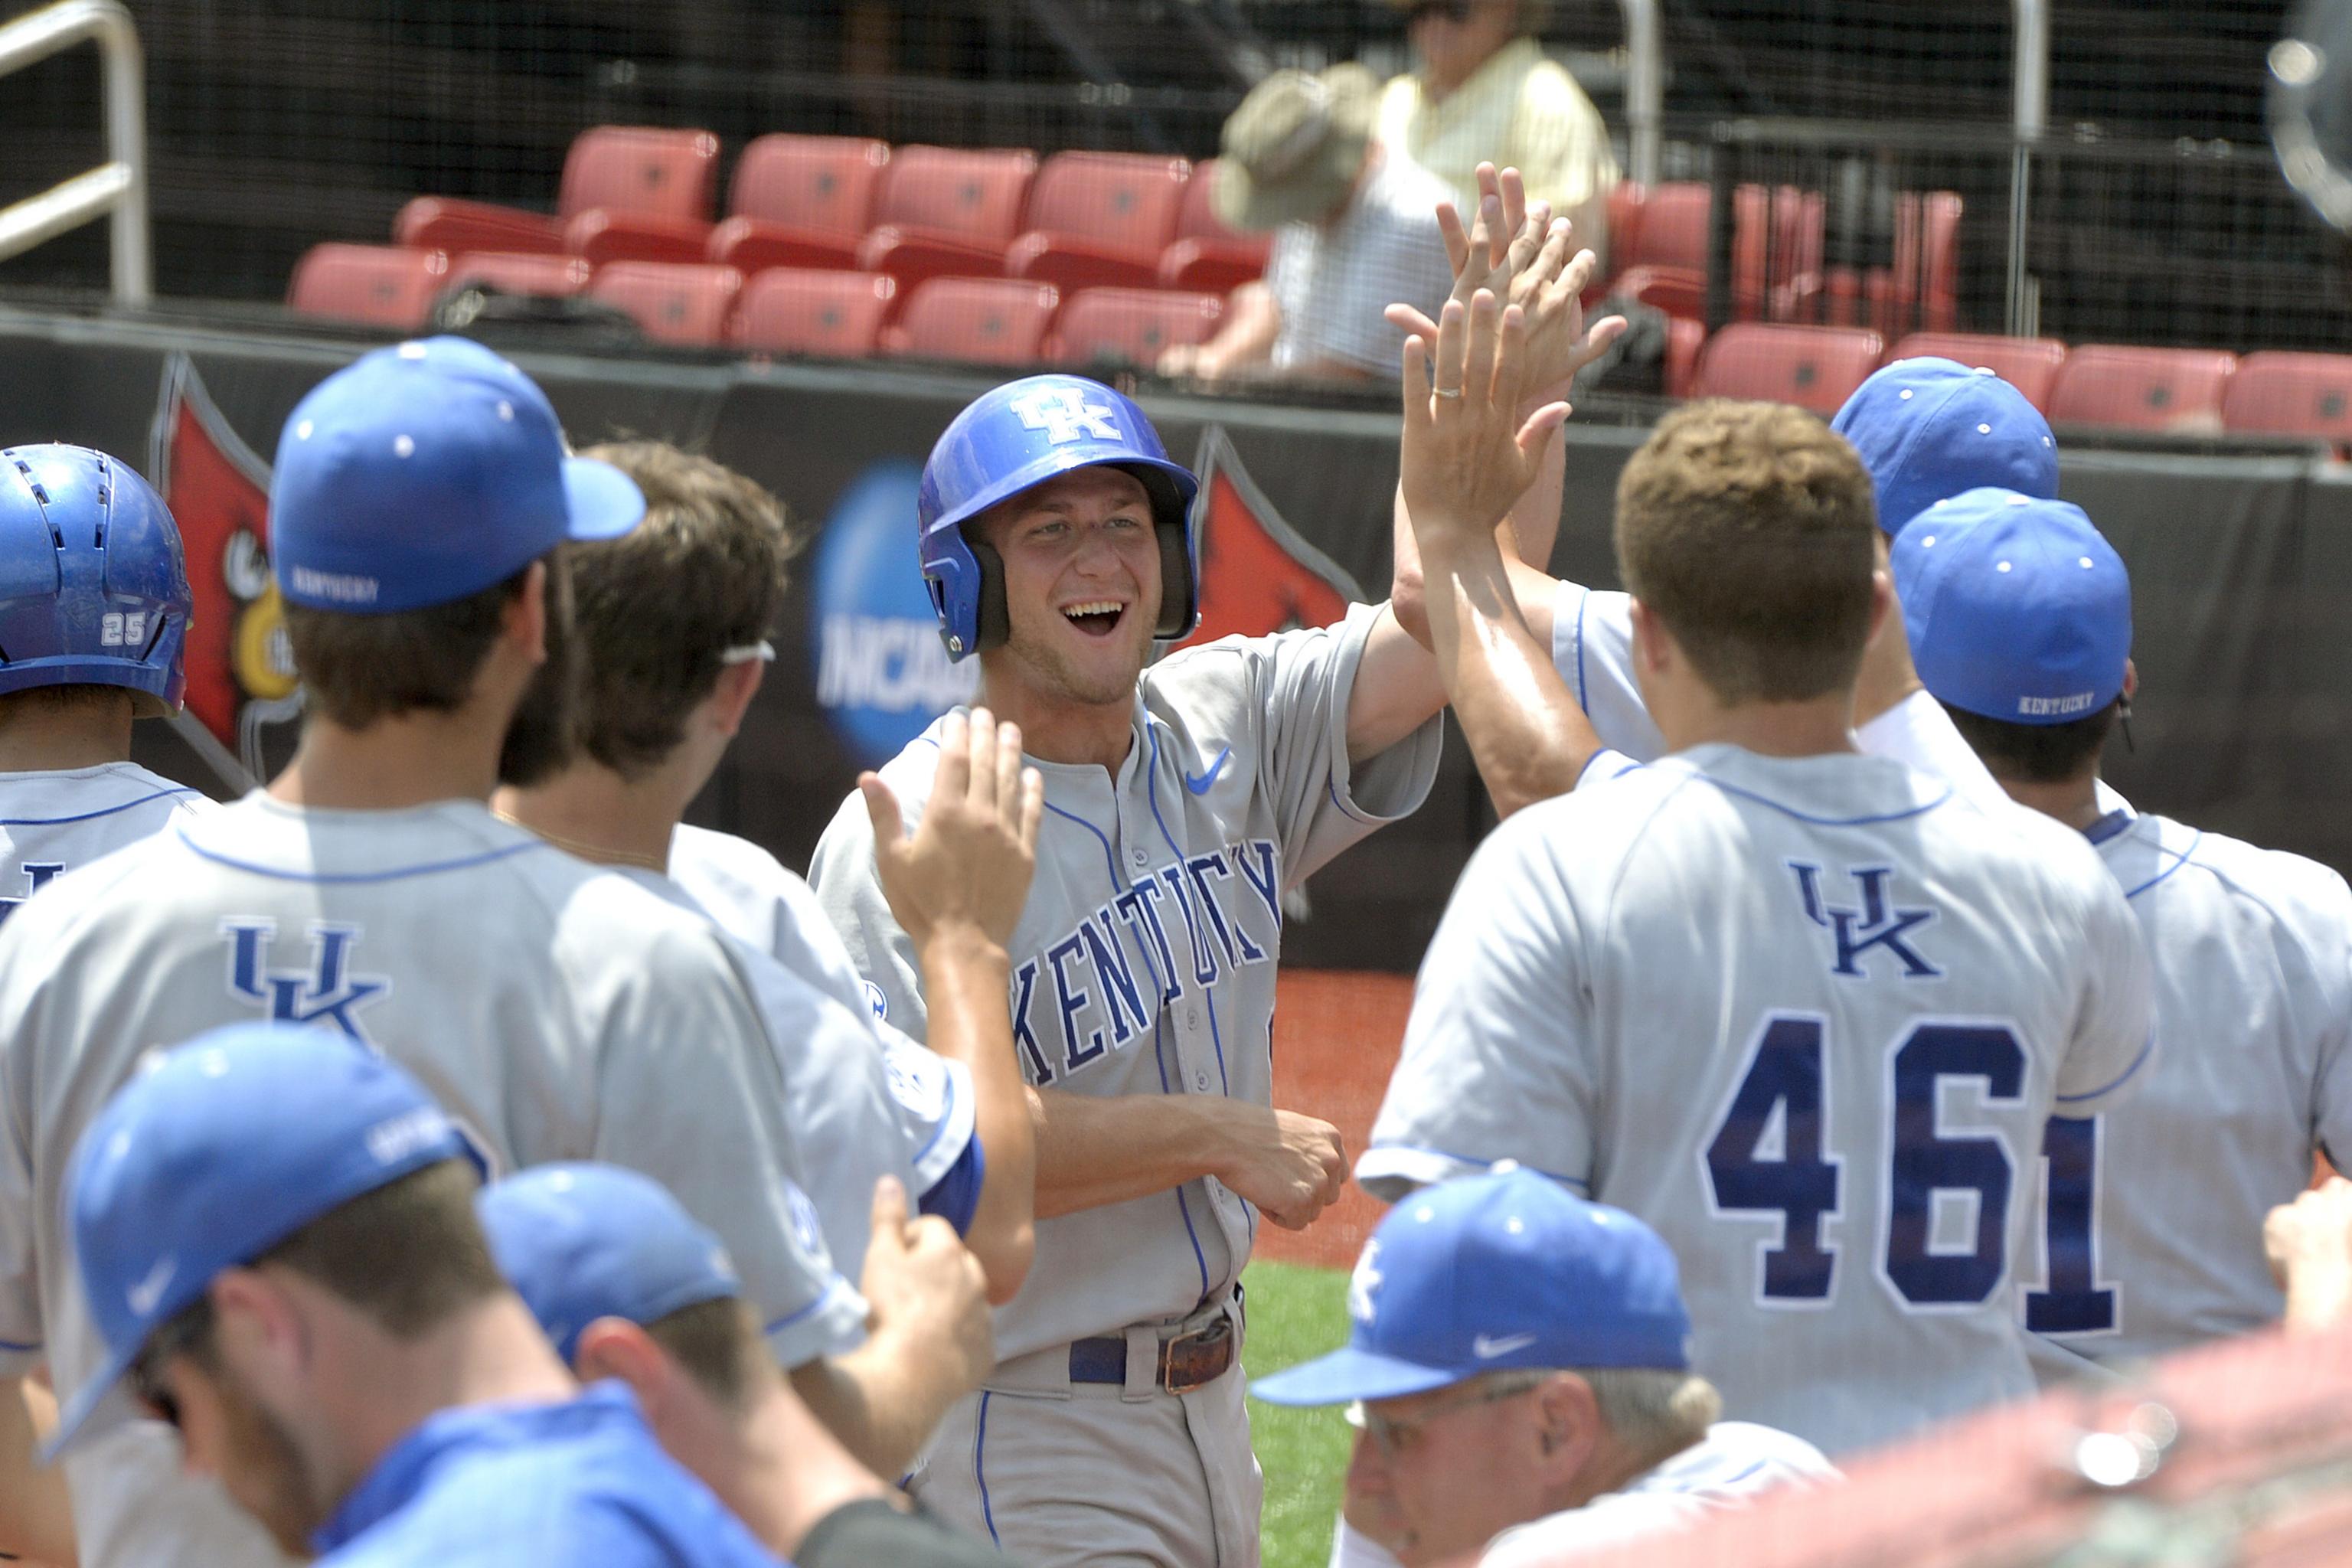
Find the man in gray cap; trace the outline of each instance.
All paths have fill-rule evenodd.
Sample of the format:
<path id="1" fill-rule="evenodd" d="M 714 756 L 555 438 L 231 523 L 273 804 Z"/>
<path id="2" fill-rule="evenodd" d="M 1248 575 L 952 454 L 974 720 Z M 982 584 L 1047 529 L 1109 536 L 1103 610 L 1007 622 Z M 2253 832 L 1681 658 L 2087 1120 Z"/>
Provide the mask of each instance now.
<path id="1" fill-rule="evenodd" d="M 1411 303 L 1433 318 L 1453 281 L 1434 209 L 1454 196 L 1445 183 L 1377 142 L 1372 134 L 1379 84 L 1365 68 L 1348 62 L 1316 74 L 1286 69 L 1271 74 L 1246 97 L 1225 124 L 1213 198 L 1220 217 L 1236 229 L 1277 232 L 1265 279 L 1233 291 L 1220 332 L 1207 343 L 1170 350 L 1159 364 L 1162 374 L 1212 381 L 1251 374 L 1287 378 L 1361 380 L 1396 375 L 1403 333 L 1382 318 L 1390 303 Z"/>

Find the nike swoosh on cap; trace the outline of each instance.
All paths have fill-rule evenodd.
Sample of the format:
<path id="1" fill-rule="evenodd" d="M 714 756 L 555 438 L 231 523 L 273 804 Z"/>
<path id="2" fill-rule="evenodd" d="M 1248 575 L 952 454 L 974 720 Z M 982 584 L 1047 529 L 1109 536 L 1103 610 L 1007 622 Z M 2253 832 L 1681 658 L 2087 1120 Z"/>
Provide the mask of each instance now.
<path id="1" fill-rule="evenodd" d="M 167 1256 L 159 1259 L 144 1278 L 126 1289 L 126 1299 L 134 1312 L 142 1318 L 150 1314 L 176 1271 L 176 1256 Z"/>
<path id="2" fill-rule="evenodd" d="M 1473 1339 L 1473 1353 L 1480 1359 L 1492 1359 L 1507 1354 L 1533 1343 L 1538 1337 L 1533 1331 L 1494 1339 L 1480 1333 Z"/>
<path id="3" fill-rule="evenodd" d="M 1183 775 L 1185 784 L 1189 791 L 1196 795 L 1203 794 L 1212 786 L 1231 755 L 1231 747 L 1227 745 L 1202 773 L 1197 776 L 1188 773 Z"/>

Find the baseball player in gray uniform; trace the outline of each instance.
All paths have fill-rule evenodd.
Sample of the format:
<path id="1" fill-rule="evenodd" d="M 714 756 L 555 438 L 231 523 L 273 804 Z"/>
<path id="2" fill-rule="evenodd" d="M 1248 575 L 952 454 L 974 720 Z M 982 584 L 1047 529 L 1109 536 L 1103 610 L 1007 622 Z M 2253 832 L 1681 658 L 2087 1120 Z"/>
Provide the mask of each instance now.
<path id="1" fill-rule="evenodd" d="M 664 444 L 638 441 L 590 449 L 630 476 L 646 498 L 646 519 L 624 537 L 574 546 L 569 561 L 585 678 L 579 750 L 568 764 L 539 784 L 499 791 L 494 810 L 713 921 L 748 948 L 740 959 L 756 980 L 783 1059 L 789 1113 L 832 1256 L 863 1258 L 877 1179 L 894 1175 L 921 1212 L 948 1218 L 990 1274 L 992 1298 L 1010 1300 L 1027 1268 L 1032 1247 L 1033 1133 L 1006 1008 L 1003 945 L 1029 883 L 1043 781 L 1020 777 L 1018 730 L 974 725 L 970 780 L 988 795 L 984 810 L 930 813 L 912 900 L 940 911 L 924 950 L 926 995 L 934 999 L 928 1050 L 874 1018 L 837 937 L 821 916 L 804 921 L 814 898 L 757 847 L 731 836 L 679 827 L 678 817 L 715 769 L 762 682 L 771 626 L 782 600 L 788 542 L 782 505 L 745 477 Z M 726 877 L 719 897 L 705 902 L 683 875 Z M 982 900 L 996 930 L 975 924 L 966 900 Z M 767 868 L 772 892 L 764 900 L 745 896 Z M 1000 795 L 999 758 L 1014 773 Z"/>
<path id="2" fill-rule="evenodd" d="M 162 498 L 125 464 L 93 448 L 37 444 L 0 451 L 0 921 L 57 876 L 212 807 L 205 795 L 130 762 L 133 721 L 178 711 L 185 689 L 184 642 L 193 606 L 178 529 Z M 0 1403 L 0 1549 L 54 1562 L 73 1559 L 71 1526 L 61 1479 L 32 1466 L 34 1423 L 53 1415 L 46 1391 L 24 1384 L 36 1411 L 16 1397 Z"/>
<path id="3" fill-rule="evenodd" d="M 2094 1113 L 2133 1088 L 2150 1052 L 2147 961 L 2120 892 L 2080 837 L 2011 805 L 1978 807 L 1944 781 L 1853 748 L 1853 695 L 1866 642 L 1894 605 L 1875 559 L 1871 482 L 1850 447 L 1798 410 L 1710 401 L 1671 415 L 1626 467 L 1616 523 L 1621 568 L 1633 591 L 1634 667 L 1671 756 L 1617 773 L 1516 815 L 1481 847 L 1457 888 L 1422 969 L 1405 1045 L 1357 1175 L 1382 1197 L 1507 1157 L 1645 1219 L 1675 1249 L 1696 1331 L 1692 1360 L 1718 1383 L 1727 1415 L 1791 1431 L 1834 1455 L 2034 1387 L 2011 1296 L 2032 1238 L 2032 1166 L 2050 1112 Z M 1416 409 L 1407 368 L 1407 501 L 1418 515 L 1447 505 L 1444 487 L 1416 487 L 1416 471 L 1488 468 L 1509 436 L 1510 411 L 1470 397 Z M 1491 501 L 1458 527 L 1490 526 L 1502 509 Z M 1415 461 L 1424 445 L 1451 461 Z"/>
<path id="4" fill-rule="evenodd" d="M 2121 559 L 2076 507 L 1988 488 L 1927 509 L 1895 544 L 1895 571 L 1922 678 L 2014 798 L 2082 834 L 2096 849 L 2137 917 L 2152 961 L 2158 1060 L 2130 1103 L 2095 1118 L 2053 1118 L 2045 1131 L 2038 1268 L 2027 1258 L 2021 1309 L 2045 1377 L 2136 1361 L 2278 1320 L 2284 1301 L 2263 1255 L 2263 1215 L 2306 1187 L 2314 1152 L 2352 1149 L 2352 892 L 2333 868 L 2135 810 L 2099 780 L 2099 752 L 2135 690 L 2129 581 Z"/>
<path id="5" fill-rule="evenodd" d="M 92 448 L 47 444 L 0 450 L 0 921 L 56 876 L 210 806 L 202 795 L 129 762 L 133 721 L 178 711 L 185 688 L 184 648 L 192 605 L 177 527 L 161 497 L 126 465 Z"/>
<path id="6" fill-rule="evenodd" d="M 562 542 L 625 531 L 643 511 L 636 488 L 610 466 L 567 458 L 552 408 L 526 376 L 479 345 L 442 338 L 379 351 L 328 379 L 298 406 L 279 443 L 273 494 L 274 563 L 310 709 L 299 756 L 269 789 L 60 877 L 0 929 L 0 1014 L 12 1021 L 0 1062 L 0 1372 L 15 1377 L 45 1355 L 62 1386 L 81 1384 L 102 1353 L 59 1247 L 60 1183 L 73 1140 L 149 1049 L 214 1024 L 275 1017 L 366 1039 L 415 1072 L 502 1167 L 591 1155 L 651 1173 L 728 1242 L 782 1364 L 814 1368 L 804 1385 L 854 1449 L 912 1445 L 839 1410 L 919 1420 L 906 1405 L 952 1396 L 965 1354 L 958 1316 L 980 1310 L 978 1270 L 940 1221 L 892 1235 L 903 1262 L 866 1343 L 867 1303 L 830 1268 L 812 1205 L 801 1191 L 774 1044 L 732 951 L 709 923 L 492 816 L 483 803 L 500 776 L 525 781 L 561 761 L 571 714 Z M 269 1563 L 275 1554 L 216 1493 L 180 1478 L 168 1431 L 133 1422 L 68 1462 L 85 1565 Z"/>

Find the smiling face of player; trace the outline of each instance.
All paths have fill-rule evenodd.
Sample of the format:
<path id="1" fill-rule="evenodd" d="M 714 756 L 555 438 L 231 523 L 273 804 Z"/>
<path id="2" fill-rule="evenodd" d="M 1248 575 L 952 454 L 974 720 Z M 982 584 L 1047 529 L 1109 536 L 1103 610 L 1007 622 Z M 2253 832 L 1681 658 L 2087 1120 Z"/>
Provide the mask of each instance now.
<path id="1" fill-rule="evenodd" d="M 1153 639 L 1161 595 L 1160 553 L 1148 493 L 1137 478 L 1118 468 L 1094 465 L 1058 475 L 1014 496 L 976 522 L 977 535 L 1001 557 L 1010 631 L 1006 644 L 982 656 L 988 701 L 1004 718 L 1017 718 L 1031 731 L 1058 710 L 1097 709 L 1124 724 Z"/>

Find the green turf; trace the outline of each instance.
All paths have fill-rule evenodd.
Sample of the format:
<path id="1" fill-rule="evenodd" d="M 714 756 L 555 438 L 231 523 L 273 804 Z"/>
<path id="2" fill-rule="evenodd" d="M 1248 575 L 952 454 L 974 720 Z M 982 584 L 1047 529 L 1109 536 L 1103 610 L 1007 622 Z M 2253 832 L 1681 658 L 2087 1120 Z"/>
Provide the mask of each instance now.
<path id="1" fill-rule="evenodd" d="M 1351 1435 L 1339 1408 L 1297 1409 L 1249 1402 L 1255 1448 L 1265 1475 L 1263 1568 L 1320 1568 L 1328 1562 L 1332 1529 L 1339 1509 Z M 1257 1260 L 1244 1270 L 1248 1321 L 1244 1369 L 1254 1378 L 1294 1364 L 1344 1344 L 1349 1330 L 1345 1303 L 1348 1276 L 1342 1271 Z"/>

